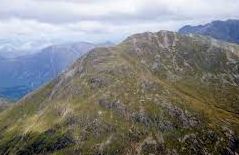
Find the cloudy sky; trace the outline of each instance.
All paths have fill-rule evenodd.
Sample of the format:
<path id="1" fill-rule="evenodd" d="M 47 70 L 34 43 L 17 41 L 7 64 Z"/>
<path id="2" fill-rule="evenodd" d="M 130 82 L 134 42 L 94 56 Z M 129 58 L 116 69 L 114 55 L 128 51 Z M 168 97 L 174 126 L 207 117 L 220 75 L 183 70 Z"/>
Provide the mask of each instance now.
<path id="1" fill-rule="evenodd" d="M 41 37 L 51 39 L 76 39 L 84 41 L 101 42 L 109 40 L 114 41 L 120 41 L 128 35 L 138 32 L 149 31 L 157 31 L 163 29 L 176 31 L 182 26 L 186 24 L 194 24 L 205 23 L 214 20 L 220 19 L 224 20 L 229 18 L 234 19 L 239 19 L 239 0 L 0 0 L 0 38 L 12 38 L 16 37 L 31 38 L 37 38 Z"/>

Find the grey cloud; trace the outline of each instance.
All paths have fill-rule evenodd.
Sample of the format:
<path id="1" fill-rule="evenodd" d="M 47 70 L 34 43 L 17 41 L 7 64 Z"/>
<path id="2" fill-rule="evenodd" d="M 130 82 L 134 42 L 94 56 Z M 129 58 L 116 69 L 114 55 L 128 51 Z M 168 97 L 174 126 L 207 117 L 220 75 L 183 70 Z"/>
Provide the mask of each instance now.
<path id="1" fill-rule="evenodd" d="M 11 7 L 11 2 L 6 2 L 10 5 L 0 7 L 0 19 L 16 18 L 27 19 L 32 19 L 37 20 L 41 22 L 62 24 L 66 23 L 70 23 L 83 21 L 88 20 L 95 21 L 99 21 L 117 23 L 140 22 L 153 20 L 154 21 L 178 20 L 187 20 L 195 18 L 205 18 L 209 16 L 217 16 L 218 12 L 213 12 L 214 7 L 210 7 L 211 11 L 209 10 L 204 11 L 205 7 L 203 9 L 198 5 L 198 10 L 196 9 L 189 8 L 188 9 L 188 4 L 184 6 L 177 6 L 173 8 L 169 3 L 150 3 L 152 0 L 147 3 L 147 1 L 141 3 L 143 4 L 132 13 L 120 9 L 108 8 L 107 7 L 108 0 L 99 0 L 101 1 L 91 0 L 86 2 L 86 0 L 72 0 L 68 1 L 64 0 L 22 0 L 25 2 L 19 6 Z M 84 13 L 80 11 L 85 5 L 86 3 L 89 7 L 88 12 Z M 91 5 L 96 4 L 102 7 L 98 10 L 94 10 L 94 7 L 91 7 Z M 224 8 L 224 10 L 220 10 L 223 16 L 224 11 L 228 17 L 228 9 L 232 8 Z M 235 5 L 239 5 L 232 0 L 226 1 L 225 2 Z M 135 0 L 135 4 L 139 3 L 140 1 Z M 105 11 L 105 10 L 109 9 L 109 12 Z M 118 6 L 110 6 L 113 7 L 120 7 Z M 73 12 L 71 7 L 74 7 Z M 214 3 L 208 3 L 209 5 Z M 102 15 L 101 12 L 105 12 Z M 208 11 L 208 14 L 204 13 Z M 104 9 L 104 4 L 106 6 Z M 157 0 L 154 1 L 157 2 Z"/>

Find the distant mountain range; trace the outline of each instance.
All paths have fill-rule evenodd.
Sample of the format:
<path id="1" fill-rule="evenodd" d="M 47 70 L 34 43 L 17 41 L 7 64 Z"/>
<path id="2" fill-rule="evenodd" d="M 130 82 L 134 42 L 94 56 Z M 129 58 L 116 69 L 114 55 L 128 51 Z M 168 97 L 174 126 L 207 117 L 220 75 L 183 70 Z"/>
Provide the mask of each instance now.
<path id="1" fill-rule="evenodd" d="M 179 33 L 187 34 L 192 33 L 203 35 L 205 35 L 221 40 L 234 43 L 239 43 L 239 20 L 229 20 L 225 21 L 214 21 L 210 23 L 203 25 L 196 26 L 192 26 L 188 25 L 183 27 L 179 30 Z"/>
<path id="2" fill-rule="evenodd" d="M 46 82 L 54 78 L 65 69 L 73 62 L 83 54 L 84 54 L 96 46 L 96 45 L 90 43 L 82 42 L 77 43 L 71 43 L 59 45 L 55 45 L 45 48 L 38 52 L 34 54 L 27 55 L 13 58 L 5 57 L 4 56 L 0 57 L 0 71 L 1 75 L 0 86 L 0 96 L 7 98 L 16 100 L 20 98 L 29 92 L 37 88 Z"/>

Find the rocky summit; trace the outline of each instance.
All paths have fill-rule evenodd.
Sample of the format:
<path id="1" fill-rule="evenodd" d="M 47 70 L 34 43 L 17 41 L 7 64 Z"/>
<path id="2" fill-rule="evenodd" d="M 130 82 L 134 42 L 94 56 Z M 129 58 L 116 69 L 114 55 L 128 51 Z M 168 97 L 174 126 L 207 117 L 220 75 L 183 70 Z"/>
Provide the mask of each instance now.
<path id="1" fill-rule="evenodd" d="M 145 33 L 132 35 L 115 47 L 101 48 L 94 49 L 79 59 L 66 71 L 56 79 L 40 89 L 26 96 L 14 106 L 0 113 L 0 154 L 61 154 L 116 154 L 129 155 L 140 154 L 144 155 L 151 154 L 226 154 L 233 155 L 239 153 L 239 46 L 215 40 L 210 38 L 197 35 L 183 35 L 173 32 L 161 31 L 157 33 Z"/>

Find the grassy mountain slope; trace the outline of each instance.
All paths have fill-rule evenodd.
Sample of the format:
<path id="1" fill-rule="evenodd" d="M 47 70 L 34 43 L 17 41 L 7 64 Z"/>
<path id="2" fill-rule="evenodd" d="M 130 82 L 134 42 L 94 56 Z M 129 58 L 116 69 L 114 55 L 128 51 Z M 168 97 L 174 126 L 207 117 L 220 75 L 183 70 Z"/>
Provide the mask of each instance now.
<path id="1" fill-rule="evenodd" d="M 239 81 L 238 77 L 239 57 L 239 46 L 218 41 L 208 38 L 194 35 L 188 36 L 166 31 L 161 31 L 157 33 L 146 33 L 133 35 L 117 46 L 106 48 L 96 48 L 80 59 L 63 74 L 39 90 L 25 97 L 15 106 L 5 111 L 0 114 L 0 154 L 39 154 L 43 153 L 66 154 L 175 154 L 234 154 L 238 152 L 239 116 Z"/>

